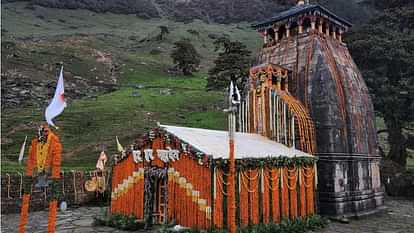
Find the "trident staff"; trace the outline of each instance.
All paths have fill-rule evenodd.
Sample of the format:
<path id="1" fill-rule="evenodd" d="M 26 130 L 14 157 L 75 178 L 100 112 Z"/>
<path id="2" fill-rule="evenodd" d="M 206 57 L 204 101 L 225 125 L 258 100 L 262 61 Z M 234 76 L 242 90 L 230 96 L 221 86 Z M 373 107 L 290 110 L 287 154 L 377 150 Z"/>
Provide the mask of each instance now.
<path id="1" fill-rule="evenodd" d="M 238 89 L 231 81 L 229 91 L 229 108 L 225 110 L 228 114 L 229 130 L 229 166 L 228 197 L 228 221 L 229 229 L 230 233 L 235 233 L 237 229 L 236 222 L 236 209 L 235 186 L 235 156 L 234 152 L 235 146 L 235 137 L 234 137 L 236 125 L 236 113 L 238 106 L 240 103 L 240 94 Z"/>

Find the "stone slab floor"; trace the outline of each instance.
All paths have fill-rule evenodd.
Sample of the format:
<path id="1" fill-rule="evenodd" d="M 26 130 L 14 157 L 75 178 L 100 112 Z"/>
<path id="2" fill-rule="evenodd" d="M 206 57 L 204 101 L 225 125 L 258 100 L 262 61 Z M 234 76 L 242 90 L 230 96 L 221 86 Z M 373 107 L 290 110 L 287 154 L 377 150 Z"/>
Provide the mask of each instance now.
<path id="1" fill-rule="evenodd" d="M 393 199 L 387 198 L 386 203 L 387 209 L 381 213 L 376 215 L 367 217 L 357 220 L 353 220 L 348 224 L 339 223 L 335 222 L 331 222 L 328 227 L 317 233 L 414 233 L 414 200 L 398 199 Z M 100 232 L 117 233 L 121 233 L 126 232 L 107 227 L 93 227 L 92 225 L 94 216 L 102 215 L 106 209 L 97 207 L 83 207 L 79 208 L 73 209 L 58 213 L 57 228 L 56 232 L 63 233 L 96 233 Z M 43 211 L 30 213 L 29 223 L 27 227 L 27 232 L 34 233 L 46 232 L 47 228 L 47 212 Z M 8 233 L 17 232 L 19 218 L 18 214 L 1 215 L 1 232 Z"/>
<path id="2" fill-rule="evenodd" d="M 386 209 L 380 213 L 370 216 L 355 220 L 351 220 L 350 224 L 346 224 L 335 222 L 331 222 L 326 228 L 321 231 L 318 231 L 318 233 L 414 233 L 414 199 L 410 200 L 404 199 L 386 198 L 385 203 Z"/>

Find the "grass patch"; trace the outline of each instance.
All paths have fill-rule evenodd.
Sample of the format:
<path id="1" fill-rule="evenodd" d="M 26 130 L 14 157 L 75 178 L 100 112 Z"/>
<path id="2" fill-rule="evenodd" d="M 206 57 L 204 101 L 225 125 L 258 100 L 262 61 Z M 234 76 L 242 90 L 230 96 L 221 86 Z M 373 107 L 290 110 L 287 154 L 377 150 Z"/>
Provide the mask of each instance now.
<path id="1" fill-rule="evenodd" d="M 156 126 L 156 122 L 167 124 L 216 129 L 224 129 L 226 125 L 225 115 L 222 111 L 222 104 L 225 94 L 221 92 L 206 92 L 204 88 L 207 80 L 201 78 L 204 74 L 198 74 L 193 77 L 170 77 L 158 72 L 144 73 L 137 72 L 125 79 L 126 84 L 139 83 L 143 87 L 137 88 L 126 85 L 117 91 L 99 96 L 95 99 L 84 99 L 69 103 L 63 114 L 58 117 L 55 123 L 61 128 L 55 132 L 61 137 L 63 148 L 63 157 L 62 168 L 67 169 L 79 168 L 83 169 L 93 169 L 102 145 L 106 146 L 110 155 L 116 152 L 114 136 L 119 136 L 122 144 L 127 145 L 132 142 L 144 131 Z M 35 129 L 42 119 L 41 109 L 29 109 L 7 112 L 2 121 L 2 132 L 11 132 L 10 137 L 12 141 L 8 143 L 4 143 L 2 147 L 2 171 L 18 171 L 22 169 L 17 163 L 18 152 L 25 135 L 31 136 L 35 134 Z M 22 124 L 19 130 L 13 132 L 13 126 Z M 31 119 L 32 123 L 28 125 L 21 122 L 27 122 Z"/>

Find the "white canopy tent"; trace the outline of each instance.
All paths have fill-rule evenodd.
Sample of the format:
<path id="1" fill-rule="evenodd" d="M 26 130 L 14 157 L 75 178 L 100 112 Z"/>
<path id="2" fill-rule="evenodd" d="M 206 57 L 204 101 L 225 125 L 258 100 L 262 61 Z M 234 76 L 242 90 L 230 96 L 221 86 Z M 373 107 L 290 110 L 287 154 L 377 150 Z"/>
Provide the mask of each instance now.
<path id="1" fill-rule="evenodd" d="M 277 142 L 271 140 L 258 134 L 242 133 L 235 133 L 235 153 L 236 159 L 251 158 L 283 157 L 287 157 L 291 158 L 296 157 L 313 157 L 313 155 L 304 152 Z M 179 138 L 181 140 L 189 144 L 205 154 L 213 156 L 214 160 L 220 158 L 227 159 L 229 155 L 228 132 L 226 131 L 212 130 L 196 128 L 181 127 L 166 125 L 160 125 L 160 127 Z"/>

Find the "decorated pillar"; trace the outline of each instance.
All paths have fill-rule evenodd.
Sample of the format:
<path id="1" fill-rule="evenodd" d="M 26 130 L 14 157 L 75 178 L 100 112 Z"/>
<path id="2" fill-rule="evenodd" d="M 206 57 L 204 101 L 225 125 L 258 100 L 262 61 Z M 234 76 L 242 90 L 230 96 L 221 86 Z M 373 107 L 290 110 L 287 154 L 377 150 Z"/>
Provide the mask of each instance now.
<path id="1" fill-rule="evenodd" d="M 298 33 L 301 34 L 303 33 L 303 23 L 304 21 L 302 17 L 301 19 L 299 19 L 297 23 L 298 23 Z"/>
<path id="2" fill-rule="evenodd" d="M 338 38 L 338 39 L 342 44 L 343 40 L 342 42 L 342 36 L 343 32 L 341 28 L 339 31 Z"/>
<path id="3" fill-rule="evenodd" d="M 27 163 L 26 171 L 23 188 L 24 195 L 23 196 L 18 233 L 24 233 L 28 218 L 31 188 L 32 184 L 36 187 L 44 189 L 48 188 L 48 193 L 47 198 L 49 205 L 48 227 L 47 232 L 51 233 L 55 232 L 56 217 L 58 200 L 59 200 L 61 192 L 58 183 L 60 178 L 61 166 L 61 158 L 62 146 L 59 137 L 50 130 L 47 124 L 40 126 L 38 133 L 38 136 L 32 140 L 29 152 L 29 157 Z"/>
<path id="4" fill-rule="evenodd" d="M 316 16 L 311 16 L 310 20 L 311 18 L 311 27 L 312 31 L 316 30 Z"/>
<path id="5" fill-rule="evenodd" d="M 279 26 L 274 25 L 273 28 L 273 29 L 275 33 L 275 41 L 278 42 L 280 38 L 279 37 L 279 32 L 278 34 Z"/>
<path id="6" fill-rule="evenodd" d="M 291 24 L 289 23 L 290 24 L 286 24 L 286 37 L 289 38 L 290 36 L 290 30 Z"/>
<path id="7" fill-rule="evenodd" d="M 330 36 L 330 27 L 329 23 L 327 23 L 326 30 L 326 36 Z"/>
<path id="8" fill-rule="evenodd" d="M 323 31 L 323 24 L 324 22 L 322 18 L 320 16 L 319 26 L 318 24 L 318 29 L 319 33 L 321 33 L 322 35 Z"/>

